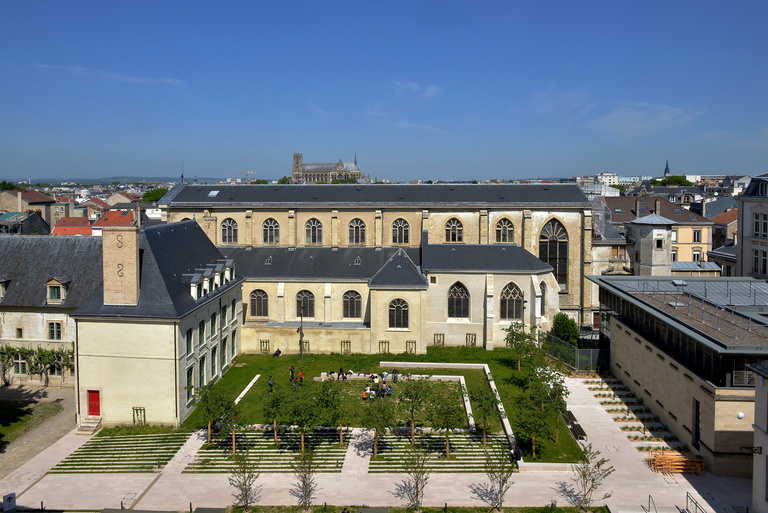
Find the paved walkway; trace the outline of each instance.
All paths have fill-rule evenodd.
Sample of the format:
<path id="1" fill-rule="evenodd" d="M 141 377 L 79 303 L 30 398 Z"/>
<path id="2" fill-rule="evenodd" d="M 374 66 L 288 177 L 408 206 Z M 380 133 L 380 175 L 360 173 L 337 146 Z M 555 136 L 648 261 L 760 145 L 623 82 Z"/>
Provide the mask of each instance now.
<path id="1" fill-rule="evenodd" d="M 0 387 L 0 401 L 20 401 L 33 403 L 42 402 L 59 401 L 63 409 L 40 425 L 13 441 L 0 454 L 0 479 L 4 478 L 53 444 L 76 427 L 76 415 L 75 392 L 73 387 L 59 387 L 17 386 Z"/>
<path id="2" fill-rule="evenodd" d="M 222 507 L 233 503 L 234 489 L 228 483 L 228 474 L 181 474 L 183 468 L 204 441 L 204 433 L 194 433 L 161 474 L 97 474 L 41 475 L 75 448 L 74 440 L 84 442 L 88 437 L 69 434 L 51 448 L 5 479 L 0 480 L 0 491 L 20 493 L 18 505 L 38 506 L 42 500 L 48 509 L 96 509 L 120 506 L 121 500 L 126 508 L 180 511 L 195 507 Z M 653 473 L 643 464 L 644 454 L 637 451 L 581 380 L 568 379 L 566 384 L 572 392 L 567 403 L 586 432 L 595 449 L 599 449 L 616 469 L 599 493 L 612 490 L 614 496 L 607 500 L 614 512 L 642 513 L 641 504 L 647 505 L 651 494 L 660 513 L 677 513 L 677 506 L 685 507 L 686 492 L 691 493 L 708 512 L 735 513 L 734 507 L 751 506 L 751 479 L 679 475 L 668 477 Z M 318 489 L 314 499 L 315 504 L 390 506 L 404 506 L 408 501 L 398 491 L 406 476 L 402 474 L 367 474 L 372 435 L 361 429 L 354 429 L 341 473 L 316 475 Z M 505 502 L 505 506 L 542 506 L 554 500 L 565 506 L 572 489 L 571 473 L 562 465 L 541 465 L 526 463 L 518 474 Z M 431 475 L 425 490 L 425 506 L 483 506 L 476 491 L 488 482 L 484 474 L 435 474 Z M 295 479 L 292 474 L 262 474 L 256 482 L 261 488 L 260 504 L 295 505 L 296 499 L 292 493 Z"/>

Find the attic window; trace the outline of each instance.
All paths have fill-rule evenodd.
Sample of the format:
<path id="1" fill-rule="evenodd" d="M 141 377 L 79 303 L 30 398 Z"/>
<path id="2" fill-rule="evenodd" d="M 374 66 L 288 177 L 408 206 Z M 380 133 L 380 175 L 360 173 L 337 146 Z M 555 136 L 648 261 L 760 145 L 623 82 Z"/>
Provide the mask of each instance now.
<path id="1" fill-rule="evenodd" d="M 673 211 L 675 214 L 682 214 L 682 213 L 681 209 L 677 208 L 673 209 Z"/>
<path id="2" fill-rule="evenodd" d="M 614 212 L 619 213 L 623 213 L 623 209 L 619 208 L 618 208 L 614 210 L 616 211 Z"/>
<path id="3" fill-rule="evenodd" d="M 272 261 L 272 257 L 270 256 L 268 256 L 265 261 L 265 264 L 263 265 L 271 265 Z"/>
<path id="4" fill-rule="evenodd" d="M 361 259 L 358 255 L 358 257 L 356 257 L 354 261 L 354 265 L 358 266 L 361 265 Z"/>
<path id="5" fill-rule="evenodd" d="M 120 216 L 123 217 L 121 216 L 126 216 L 130 214 L 131 212 L 132 211 L 125 210 L 121 212 Z"/>
<path id="6" fill-rule="evenodd" d="M 693 214 L 689 214 L 690 218 L 695 221 L 696 219 L 695 215 Z"/>
<path id="7" fill-rule="evenodd" d="M 216 197 L 218 195 L 219 191 L 217 190 L 213 190 L 208 193 L 208 197 Z"/>
<path id="8" fill-rule="evenodd" d="M 640 213 L 645 214 L 647 214 L 648 213 L 647 209 L 640 209 Z"/>

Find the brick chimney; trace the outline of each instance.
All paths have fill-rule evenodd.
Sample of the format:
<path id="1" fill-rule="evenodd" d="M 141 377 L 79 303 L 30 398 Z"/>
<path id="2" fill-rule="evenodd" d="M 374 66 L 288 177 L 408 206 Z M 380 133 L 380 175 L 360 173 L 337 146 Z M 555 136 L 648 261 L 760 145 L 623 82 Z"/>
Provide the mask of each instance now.
<path id="1" fill-rule="evenodd" d="M 656 198 L 655 203 L 655 208 L 654 213 L 657 215 L 661 216 L 661 202 L 659 198 Z"/>
<path id="2" fill-rule="evenodd" d="M 104 301 L 104 305 L 136 306 L 138 302 L 140 285 L 139 240 L 139 227 L 134 224 L 133 226 L 104 226 L 102 231 Z"/>

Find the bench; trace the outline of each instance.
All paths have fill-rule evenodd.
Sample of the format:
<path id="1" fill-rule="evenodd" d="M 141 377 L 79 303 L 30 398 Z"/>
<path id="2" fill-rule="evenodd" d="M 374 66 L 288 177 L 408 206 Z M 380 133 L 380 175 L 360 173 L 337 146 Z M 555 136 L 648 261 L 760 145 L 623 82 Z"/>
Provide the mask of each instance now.
<path id="1" fill-rule="evenodd" d="M 577 423 L 573 423 L 571 426 L 571 431 L 574 437 L 578 440 L 587 440 L 587 435 L 583 428 Z"/>
<path id="2" fill-rule="evenodd" d="M 577 420 L 575 416 L 572 411 L 568 410 L 566 412 L 566 420 L 568 425 L 570 426 L 577 423 Z"/>

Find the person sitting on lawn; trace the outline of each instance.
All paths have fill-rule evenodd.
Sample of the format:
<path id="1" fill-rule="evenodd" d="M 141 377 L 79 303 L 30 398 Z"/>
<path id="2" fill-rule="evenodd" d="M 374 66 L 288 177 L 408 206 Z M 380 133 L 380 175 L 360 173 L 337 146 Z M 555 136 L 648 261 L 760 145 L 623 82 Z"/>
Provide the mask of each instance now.
<path id="1" fill-rule="evenodd" d="M 398 382 L 398 373 L 397 369 L 394 369 L 392 374 L 393 376 L 393 382 L 396 383 Z"/>
<path id="2" fill-rule="evenodd" d="M 340 367 L 337 377 L 337 380 L 346 379 L 346 375 L 345 375 L 342 367 Z"/>
<path id="3" fill-rule="evenodd" d="M 365 389 L 362 396 L 363 400 L 366 400 L 368 397 L 368 389 Z"/>
<path id="4" fill-rule="evenodd" d="M 386 382 L 387 377 L 389 374 L 385 371 L 384 370 L 381 374 L 382 381 Z"/>
<path id="5" fill-rule="evenodd" d="M 269 388 L 269 392 L 270 394 L 273 392 L 274 384 L 273 378 L 270 374 L 268 381 Z"/>
<path id="6" fill-rule="evenodd" d="M 280 348 L 277 348 L 277 349 L 273 355 L 273 358 L 278 357 L 280 357 L 282 353 L 281 352 Z"/>
<path id="7" fill-rule="evenodd" d="M 387 396 L 391 396 L 391 393 L 392 391 L 390 386 L 387 386 L 386 389 L 386 394 Z"/>

